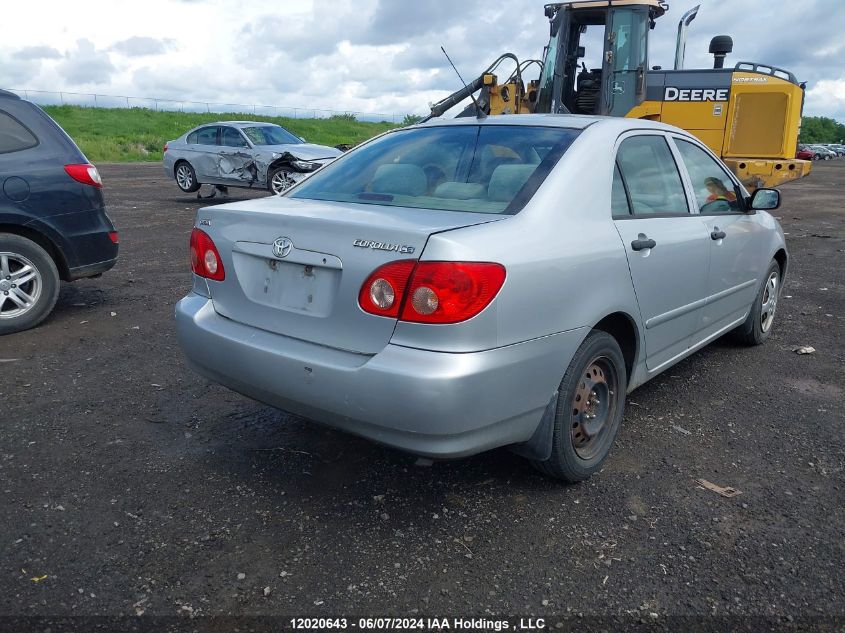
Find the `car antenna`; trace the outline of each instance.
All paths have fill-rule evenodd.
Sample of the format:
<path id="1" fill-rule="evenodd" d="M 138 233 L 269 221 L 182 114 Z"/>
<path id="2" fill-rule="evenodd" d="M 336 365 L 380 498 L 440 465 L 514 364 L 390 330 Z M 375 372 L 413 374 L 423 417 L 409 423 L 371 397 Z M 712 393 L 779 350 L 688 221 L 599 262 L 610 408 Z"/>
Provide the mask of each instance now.
<path id="1" fill-rule="evenodd" d="M 457 69 L 443 46 L 441 46 L 441 50 L 444 54 L 467 91 L 469 91 L 469 88 Z M 475 106 L 478 119 L 483 119 L 487 117 L 487 115 L 483 110 L 471 92 L 469 96 Z"/>

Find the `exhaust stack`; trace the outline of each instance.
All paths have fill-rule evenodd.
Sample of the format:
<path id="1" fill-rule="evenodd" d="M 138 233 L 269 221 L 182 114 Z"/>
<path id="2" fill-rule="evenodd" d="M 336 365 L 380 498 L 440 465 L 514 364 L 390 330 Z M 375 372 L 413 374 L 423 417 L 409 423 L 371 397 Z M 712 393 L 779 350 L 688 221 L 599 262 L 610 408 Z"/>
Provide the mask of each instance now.
<path id="1" fill-rule="evenodd" d="M 732 52 L 733 44 L 732 37 L 725 35 L 721 35 L 712 38 L 709 48 L 709 52 L 714 55 L 714 69 L 720 69 L 724 67 L 724 62 L 726 55 Z"/>
<path id="2" fill-rule="evenodd" d="M 686 37 L 686 32 L 689 25 L 695 18 L 701 5 L 697 5 L 684 14 L 679 22 L 675 58 L 674 69 L 679 70 L 683 69 L 684 64 Z"/>

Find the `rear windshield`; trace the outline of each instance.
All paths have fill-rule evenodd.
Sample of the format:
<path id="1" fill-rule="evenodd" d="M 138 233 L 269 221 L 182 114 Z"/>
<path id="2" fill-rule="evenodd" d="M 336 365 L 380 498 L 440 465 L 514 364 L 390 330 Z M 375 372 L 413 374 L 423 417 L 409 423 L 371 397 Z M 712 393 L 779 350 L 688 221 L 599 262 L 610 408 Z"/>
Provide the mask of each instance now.
<path id="1" fill-rule="evenodd" d="M 288 195 L 295 198 L 497 214 L 514 214 L 525 205 L 580 131 L 566 128 L 499 125 L 480 126 L 462 125 L 408 129 L 391 133 L 350 153 L 309 178 Z"/>
<path id="2" fill-rule="evenodd" d="M 254 145 L 270 145 L 293 144 L 302 144 L 303 140 L 279 126 L 271 125 L 266 126 L 260 126 L 243 128 L 243 131 Z"/>

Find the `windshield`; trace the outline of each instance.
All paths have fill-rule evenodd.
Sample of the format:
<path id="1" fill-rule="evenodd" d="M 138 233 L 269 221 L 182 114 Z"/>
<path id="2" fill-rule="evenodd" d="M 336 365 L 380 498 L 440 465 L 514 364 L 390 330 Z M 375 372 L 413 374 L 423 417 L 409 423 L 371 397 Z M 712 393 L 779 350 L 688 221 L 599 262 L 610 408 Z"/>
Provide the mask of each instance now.
<path id="1" fill-rule="evenodd" d="M 580 131 L 566 128 L 492 125 L 486 126 L 462 125 L 411 129 L 390 133 L 352 152 L 316 173 L 291 192 L 290 197 L 295 198 L 496 214 L 514 214 L 526 204 Z"/>
<path id="2" fill-rule="evenodd" d="M 304 142 L 303 140 L 279 126 L 273 125 L 265 125 L 261 126 L 251 127 L 241 129 L 244 133 L 254 145 L 271 145 L 294 144 L 300 144 Z"/>

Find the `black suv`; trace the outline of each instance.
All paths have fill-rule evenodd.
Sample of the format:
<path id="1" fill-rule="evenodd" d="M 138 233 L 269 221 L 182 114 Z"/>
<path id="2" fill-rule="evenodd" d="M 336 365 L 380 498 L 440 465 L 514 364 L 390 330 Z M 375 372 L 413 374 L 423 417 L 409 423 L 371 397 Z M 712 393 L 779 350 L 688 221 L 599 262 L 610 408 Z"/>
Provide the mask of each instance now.
<path id="1" fill-rule="evenodd" d="M 101 179 L 98 172 L 59 125 L 37 106 L 9 92 L 0 90 L 0 335 L 34 327 L 50 314 L 58 298 L 61 280 L 68 281 L 100 275 L 114 266 L 118 251 L 118 235 L 105 210 Z"/>

